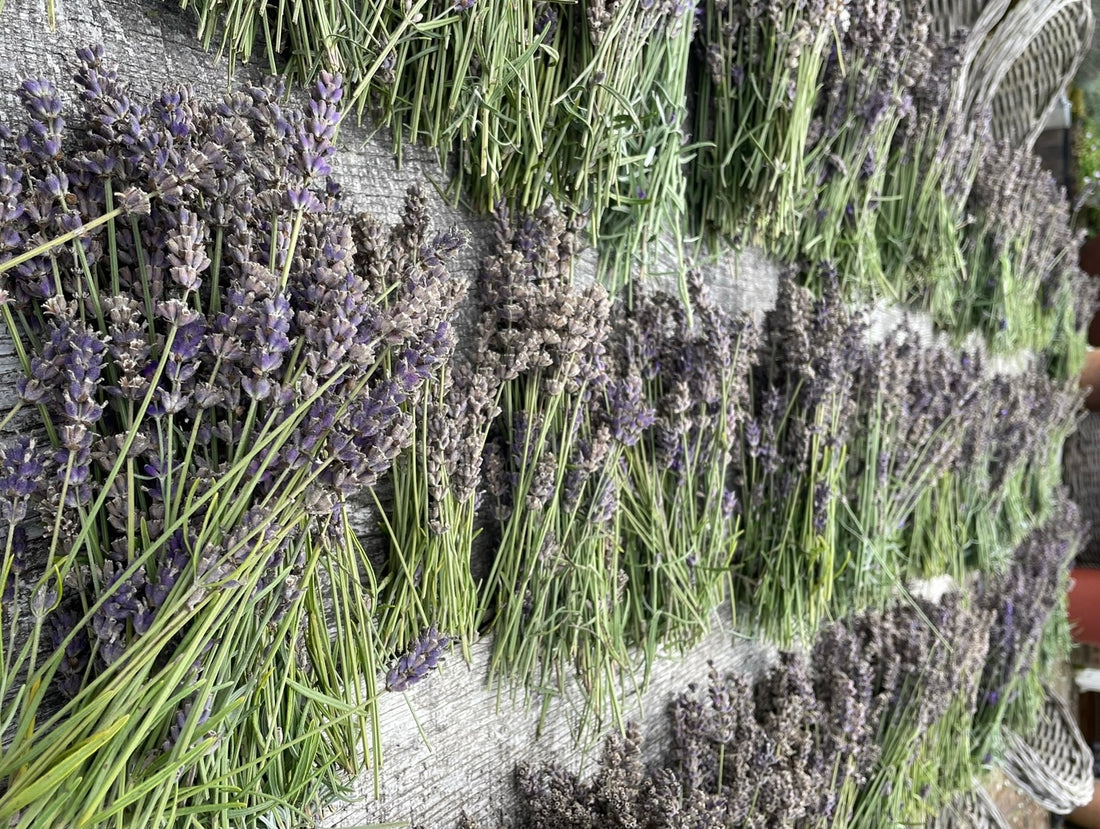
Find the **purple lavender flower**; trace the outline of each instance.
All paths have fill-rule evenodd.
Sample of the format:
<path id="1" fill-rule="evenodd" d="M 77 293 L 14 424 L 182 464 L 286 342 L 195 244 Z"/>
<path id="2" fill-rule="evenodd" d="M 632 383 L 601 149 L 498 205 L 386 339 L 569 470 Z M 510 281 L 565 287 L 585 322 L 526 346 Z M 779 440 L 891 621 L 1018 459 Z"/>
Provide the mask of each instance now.
<path id="1" fill-rule="evenodd" d="M 196 700 L 192 698 L 187 699 L 180 707 L 177 712 L 175 720 L 169 729 L 167 737 L 161 746 L 161 750 L 166 753 L 171 752 L 177 745 L 181 736 L 189 721 L 194 718 L 194 728 L 197 729 L 207 722 L 213 710 L 213 698 L 204 694 L 202 706 L 195 712 Z"/>
<path id="2" fill-rule="evenodd" d="M 433 626 L 422 631 L 421 635 L 386 673 L 386 688 L 390 691 L 405 691 L 421 681 L 429 672 L 437 667 L 451 641 L 448 637 L 441 635 Z"/>
<path id="3" fill-rule="evenodd" d="M 20 87 L 18 93 L 21 102 L 31 118 L 27 131 L 17 140 L 17 145 L 24 154 L 38 163 L 44 164 L 58 157 L 61 152 L 61 144 L 65 123 L 62 113 L 62 103 L 55 87 L 49 81 L 40 79 L 27 79 Z M 65 189 L 59 185 L 54 197 L 60 197 Z"/>
<path id="4" fill-rule="evenodd" d="M 79 625 L 81 614 L 76 608 L 61 607 L 49 615 L 46 620 L 46 628 L 51 647 L 56 651 L 64 647 L 64 656 L 58 666 L 55 682 L 56 687 L 69 699 L 75 698 L 83 686 L 91 658 L 91 647 L 87 631 Z"/>

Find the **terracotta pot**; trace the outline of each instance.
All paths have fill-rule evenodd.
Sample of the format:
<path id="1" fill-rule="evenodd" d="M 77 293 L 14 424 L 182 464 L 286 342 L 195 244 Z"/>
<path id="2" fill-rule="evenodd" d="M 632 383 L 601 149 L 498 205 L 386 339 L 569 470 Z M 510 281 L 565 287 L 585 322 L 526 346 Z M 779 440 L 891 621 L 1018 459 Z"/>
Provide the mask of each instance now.
<path id="1" fill-rule="evenodd" d="M 1079 388 L 1092 387 L 1085 401 L 1085 407 L 1091 411 L 1100 411 L 1100 349 L 1088 351 L 1085 356 L 1085 362 L 1079 378 Z"/>
<path id="2" fill-rule="evenodd" d="M 1074 568 L 1072 572 L 1072 584 L 1068 596 L 1069 604 L 1068 615 L 1073 627 L 1073 638 L 1079 642 L 1100 645 L 1100 569 L 1084 568 Z"/>
<path id="3" fill-rule="evenodd" d="M 1087 241 L 1082 247 L 1079 254 L 1079 264 L 1082 270 L 1093 277 L 1100 277 L 1100 233 Z M 1088 334 L 1089 345 L 1100 346 L 1100 312 L 1098 312 L 1090 322 Z M 1096 289 L 1097 297 L 1100 300 L 1100 289 Z M 1098 282 L 1094 281 L 1089 284 L 1096 286 Z"/>

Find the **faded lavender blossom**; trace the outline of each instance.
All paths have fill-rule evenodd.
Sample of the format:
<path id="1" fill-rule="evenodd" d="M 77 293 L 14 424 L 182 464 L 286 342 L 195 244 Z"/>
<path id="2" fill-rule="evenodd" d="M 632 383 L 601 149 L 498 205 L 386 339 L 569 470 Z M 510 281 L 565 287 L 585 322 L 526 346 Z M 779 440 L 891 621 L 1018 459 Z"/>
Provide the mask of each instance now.
<path id="1" fill-rule="evenodd" d="M 70 602 L 69 606 L 63 605 L 47 617 L 47 630 L 51 649 L 55 651 L 63 649 L 64 655 L 58 666 L 55 687 L 65 697 L 70 699 L 77 696 L 85 681 L 92 655 L 91 643 L 87 631 L 81 622 L 82 612 Z"/>
<path id="2" fill-rule="evenodd" d="M 434 628 L 426 628 L 421 634 L 419 638 L 409 645 L 407 652 L 401 656 L 389 670 L 386 676 L 386 690 L 391 691 L 405 691 L 418 683 L 437 667 L 451 641 L 447 636 L 442 635 Z"/>

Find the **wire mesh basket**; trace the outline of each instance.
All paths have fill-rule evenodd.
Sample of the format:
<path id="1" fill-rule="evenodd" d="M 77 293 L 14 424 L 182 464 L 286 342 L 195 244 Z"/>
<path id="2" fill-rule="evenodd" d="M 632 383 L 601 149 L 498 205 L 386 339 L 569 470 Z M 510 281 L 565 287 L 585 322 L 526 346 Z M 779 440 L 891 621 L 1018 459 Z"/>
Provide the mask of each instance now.
<path id="1" fill-rule="evenodd" d="M 973 789 L 956 795 L 937 815 L 926 824 L 926 829 L 1011 829 L 984 788 L 977 782 Z"/>
<path id="2" fill-rule="evenodd" d="M 1033 144 L 1060 92 L 1072 77 L 1091 40 L 1094 23 L 1090 3 L 1085 0 L 1029 0 L 1015 4 L 997 24 L 981 46 L 969 69 L 964 105 L 973 116 L 993 106 L 997 109 L 992 126 L 995 135 L 1021 145 Z"/>
<path id="3" fill-rule="evenodd" d="M 1040 133 L 1057 103 L 1057 98 L 1074 75 L 1092 38 L 1094 20 L 1090 3 L 1083 0 L 1078 0 L 1061 6 L 1032 39 L 1007 71 L 994 93 L 991 103 L 993 137 L 1017 145 L 1032 146 Z"/>
<path id="4" fill-rule="evenodd" d="M 1093 796 L 1093 755 L 1066 703 L 1047 689 L 1047 699 L 1038 725 L 1033 733 L 1025 736 L 1006 729 L 1004 735 L 1006 750 L 1003 765 L 1004 774 L 1022 791 L 1030 796 L 1042 807 L 1057 814 L 1067 814 L 1077 807 L 1090 803 Z"/>

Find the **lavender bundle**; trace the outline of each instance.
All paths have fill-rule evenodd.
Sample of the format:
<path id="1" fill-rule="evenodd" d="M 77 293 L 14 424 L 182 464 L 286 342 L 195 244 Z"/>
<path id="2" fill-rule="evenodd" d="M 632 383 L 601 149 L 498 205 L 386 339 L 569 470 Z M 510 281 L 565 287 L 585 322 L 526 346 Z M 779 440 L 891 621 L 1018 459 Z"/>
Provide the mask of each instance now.
<path id="1" fill-rule="evenodd" d="M 740 470 L 740 437 L 749 408 L 750 362 L 757 356 L 756 332 L 749 320 L 727 316 L 706 295 L 697 273 L 689 277 L 691 315 L 678 299 L 662 293 L 641 297 L 627 317 L 621 345 L 626 372 L 656 416 L 642 433 L 641 440 L 624 451 L 626 477 L 622 486 L 621 542 L 624 562 L 630 581 L 630 636 L 651 655 L 658 645 L 689 646 L 710 627 L 710 614 L 726 596 L 742 512 L 734 479 Z"/>
<path id="2" fill-rule="evenodd" d="M 846 487 L 847 444 L 856 412 L 856 372 L 865 359 L 864 319 L 841 301 L 835 277 L 826 273 L 827 293 L 819 300 L 795 285 L 792 273 L 781 278 L 776 308 L 766 316 L 760 357 L 753 368 L 751 389 L 752 411 L 742 430 L 741 502 L 746 521 L 739 549 L 745 552 L 735 564 L 740 593 L 754 603 L 759 624 L 782 641 L 813 632 L 832 606 L 834 583 L 840 571 L 839 514 Z"/>
<path id="3" fill-rule="evenodd" d="M 623 634 L 624 582 L 618 547 L 619 468 L 623 447 L 637 440 L 643 410 L 610 410 L 617 380 L 606 362 L 611 305 L 603 288 L 578 289 L 571 282 L 572 234 L 558 214 L 548 211 L 512 222 L 505 211 L 498 218 L 496 251 L 484 264 L 479 278 L 484 306 L 496 315 L 487 347 L 498 355 L 502 381 L 501 412 L 486 448 L 484 473 L 492 510 L 500 528 L 500 540 L 480 605 L 485 619 L 491 618 L 495 636 L 491 672 L 509 675 L 544 694 L 563 689 L 570 661 L 587 699 L 584 711 L 599 714 L 616 705 L 620 673 L 630 667 Z"/>
<path id="4" fill-rule="evenodd" d="M 550 165 L 551 191 L 560 202 L 588 215 L 591 240 L 608 251 L 600 262 L 605 284 L 614 289 L 629 284 L 636 263 L 644 274 L 653 267 L 651 244 L 661 231 L 678 234 L 684 209 L 684 179 L 682 168 L 687 129 L 686 87 L 690 49 L 696 27 L 696 0 L 648 0 L 637 2 L 595 0 L 564 7 L 566 36 L 559 39 L 562 57 L 570 73 L 562 78 L 555 101 L 554 155 Z"/>
<path id="5" fill-rule="evenodd" d="M 0 691 L 6 750 L 0 764 L 0 819 L 13 825 L 260 825 L 272 811 L 304 817 L 377 751 L 375 600 L 369 565 L 348 526 L 345 499 L 383 476 L 413 431 L 409 410 L 451 350 L 449 319 L 457 298 L 444 263 L 462 240 L 453 232 L 431 236 L 416 198 L 395 230 L 345 213 L 329 175 L 342 93 L 339 79 L 323 74 L 304 113 L 283 108 L 279 86 L 251 87 L 207 104 L 179 86 L 140 101 L 95 48 L 78 51 L 79 108 L 69 129 L 59 94 L 48 81 L 26 80 L 18 93 L 29 117 L 24 130 L 0 134 L 2 313 L 25 370 L 20 406 L 39 410 L 45 434 L 11 441 L 4 451 L 5 529 L 3 641 L 29 630 L 27 644 L 3 649 Z M 36 513 L 46 536 L 33 558 L 23 540 Z"/>
<path id="6" fill-rule="evenodd" d="M 693 135 L 699 146 L 690 170 L 690 191 L 694 198 L 693 211 L 702 232 L 740 238 L 747 225 L 752 228 L 758 215 L 767 214 L 770 201 L 792 203 L 805 186 L 806 150 L 814 105 L 818 95 L 820 78 L 830 45 L 849 26 L 849 10 L 844 0 L 813 2 L 798 0 L 738 3 L 725 0 L 706 0 L 698 45 L 699 68 Z"/>
<path id="7" fill-rule="evenodd" d="M 918 825 L 955 791 L 970 786 L 974 771 L 968 739 L 976 703 L 977 677 L 986 652 L 990 615 L 968 609 L 958 594 L 950 594 L 939 604 L 922 601 L 852 618 L 824 629 L 807 657 L 787 653 L 754 684 L 738 674 L 721 675 L 713 668 L 703 689 L 693 685 L 670 704 L 671 737 L 661 764 L 647 769 L 640 760 L 640 735 L 634 728 L 608 739 L 597 774 L 587 783 L 558 765 L 536 769 L 520 764 L 516 775 L 528 825 L 536 827 L 630 826 L 663 829 L 680 826 L 791 827 Z"/>
<path id="8" fill-rule="evenodd" d="M 402 99 L 403 90 L 416 88 L 421 65 L 413 58 L 436 48 L 439 42 L 455 36 L 473 2 L 438 3 L 431 0 L 395 0 L 374 4 L 369 10 L 311 0 L 292 5 L 267 6 L 233 0 L 177 0 L 181 8 L 193 7 L 197 19 L 198 36 L 207 50 L 217 41 L 232 62 L 251 60 L 254 47 L 260 42 L 271 73 L 281 69 L 291 82 L 308 85 L 316 81 L 322 71 L 339 73 L 346 78 L 350 101 L 362 112 L 367 107 L 390 117 L 409 108 L 409 102 Z"/>
<path id="9" fill-rule="evenodd" d="M 607 739 L 598 774 L 588 783 L 556 765 L 537 769 L 521 764 L 516 773 L 528 827 L 557 827 L 630 826 L 663 829 L 679 826 L 813 826 L 813 809 L 826 781 L 815 776 L 812 763 L 813 743 L 812 725 L 817 709 L 804 662 L 787 654 L 780 665 L 754 688 L 735 673 L 722 677 L 712 670 L 705 694 L 700 694 L 693 685 L 670 704 L 671 742 L 663 765 L 648 770 L 640 760 L 641 735 L 630 727 L 623 738 L 615 734 Z"/>
<path id="10" fill-rule="evenodd" d="M 393 52 L 392 65 L 403 69 L 401 83 L 395 83 L 381 110 L 384 120 L 394 125 L 394 149 L 400 155 L 402 141 L 423 141 L 445 153 L 456 150 L 460 153 L 458 174 L 453 183 L 457 194 L 469 195 L 476 209 L 490 212 L 499 201 L 525 198 L 521 203 L 535 208 L 544 201 L 542 165 L 536 161 L 550 149 L 545 145 L 558 66 L 557 50 L 559 2 L 553 2 L 485 3 L 462 0 L 448 5 L 456 20 Z"/>
<path id="11" fill-rule="evenodd" d="M 694 693 L 681 695 L 671 704 L 672 734 L 669 756 L 684 793 L 696 791 L 705 794 L 708 812 L 726 826 L 803 825 L 810 816 L 825 780 L 815 775 L 820 769 L 813 764 L 813 726 L 819 711 L 805 662 L 792 654 L 783 654 L 779 665 L 753 686 L 733 673 L 722 678 L 712 669 L 704 702 Z"/>
<path id="12" fill-rule="evenodd" d="M 989 652 L 981 671 L 975 727 L 975 758 L 982 759 L 996 748 L 1000 729 L 1006 724 L 1025 733 L 1035 727 L 1045 696 L 1041 673 L 1035 670 L 1044 641 L 1052 645 L 1057 629 L 1066 592 L 1069 567 L 1083 540 L 1084 530 L 1077 507 L 1063 495 L 1047 520 L 1032 529 L 1015 550 L 1007 570 L 979 575 L 975 591 L 976 604 L 993 616 L 993 624 L 989 632 Z"/>
<path id="13" fill-rule="evenodd" d="M 953 328 L 950 316 L 955 289 L 965 274 L 961 247 L 967 221 L 966 201 L 978 171 L 984 127 L 981 117 L 970 119 L 958 106 L 963 32 L 958 32 L 944 44 L 931 37 L 926 44 L 932 53 L 922 72 L 914 73 L 906 94 L 904 116 L 882 165 L 890 172 L 882 180 L 876 209 L 876 230 L 882 281 L 899 300 L 923 304 L 947 329 L 967 333 L 967 328 Z"/>
<path id="14" fill-rule="evenodd" d="M 856 642 L 847 648 L 859 664 L 851 671 L 844 662 L 839 667 L 851 677 L 870 682 L 859 691 L 871 699 L 869 719 L 875 730 L 877 760 L 854 780 L 863 782 L 841 798 L 849 804 L 851 826 L 881 826 L 925 821 L 951 793 L 969 787 L 974 775 L 969 739 L 977 698 L 977 674 L 986 654 L 990 616 L 968 606 L 960 594 L 951 592 L 938 603 L 921 600 L 894 606 L 885 611 L 869 613 L 843 624 L 847 628 L 822 639 L 815 649 L 814 663 L 826 669 L 839 652 L 830 643 L 830 638 Z"/>
<path id="15" fill-rule="evenodd" d="M 957 507 L 954 488 L 987 461 L 986 412 L 990 402 L 990 385 L 981 351 L 958 351 L 940 344 L 922 343 L 915 331 L 905 325 L 866 351 L 860 371 L 859 429 L 855 429 L 850 443 L 848 507 L 843 543 L 853 559 L 844 576 L 844 588 L 852 594 L 855 607 L 875 603 L 901 582 L 947 573 L 961 580 L 968 567 L 975 565 L 968 541 L 969 522 L 958 524 L 942 521 L 942 515 Z M 974 501 L 975 511 L 985 508 Z"/>
<path id="16" fill-rule="evenodd" d="M 773 204 L 762 231 L 768 245 L 789 262 L 806 256 L 833 261 L 853 285 L 904 300 L 880 281 L 879 241 L 876 237 L 876 220 L 885 178 L 891 173 L 886 164 L 896 131 L 913 109 L 912 86 L 927 74 L 932 56 L 928 43 L 930 17 L 922 16 L 903 24 L 899 5 L 880 2 L 848 7 L 848 25 L 829 50 L 820 77 L 821 93 L 812 111 L 805 152 L 805 176 L 810 185 Z"/>
<path id="17" fill-rule="evenodd" d="M 944 550 L 960 550 L 964 569 L 998 570 L 1029 528 L 1058 509 L 1061 474 L 1061 447 L 1079 418 L 1080 394 L 1074 383 L 1048 379 L 1042 365 L 1033 365 L 1020 375 L 993 374 L 980 384 L 974 397 L 948 375 L 927 378 L 925 399 L 937 399 L 928 390 L 949 388 L 950 401 L 941 400 L 937 405 L 942 413 L 959 398 L 972 401 L 964 408 L 955 408 L 945 422 L 962 426 L 961 447 L 937 484 L 927 486 L 919 495 L 905 529 L 903 544 L 913 562 L 921 562 L 925 573 L 911 572 L 916 576 L 948 571 L 961 579 L 963 573 L 942 556 Z"/>
<path id="18" fill-rule="evenodd" d="M 569 829 L 598 826 L 628 826 L 645 827 L 656 826 L 654 807 L 660 799 L 641 759 L 641 733 L 631 724 L 621 736 L 617 731 L 608 736 L 600 759 L 601 770 L 591 782 L 583 782 L 574 774 L 558 766 L 534 768 L 522 762 L 516 766 L 516 784 L 523 801 L 523 825 L 532 829 Z M 460 826 L 470 827 L 472 823 L 466 820 Z"/>
<path id="19" fill-rule="evenodd" d="M 479 350 L 478 361 L 456 360 L 420 401 L 415 412 L 415 433 L 408 449 L 395 464 L 391 478 L 394 488 L 393 511 L 385 523 L 391 542 L 388 574 L 382 586 L 379 626 L 384 641 L 396 646 L 413 640 L 421 628 L 431 626 L 453 633 L 466 654 L 477 634 L 478 592 L 471 568 L 471 550 L 479 531 L 475 529 L 482 477 L 481 460 L 490 427 L 499 411 L 500 376 L 493 366 L 492 353 Z"/>
<path id="20" fill-rule="evenodd" d="M 1083 360 L 1084 341 L 1079 332 L 1091 317 L 1091 294 L 1083 284 L 1075 253 L 1081 245 L 1081 236 L 1071 228 L 1068 203 L 1053 178 L 1030 153 L 990 144 L 985 149 L 966 208 L 977 220 L 967 234 L 963 250 L 967 274 L 955 305 L 956 325 L 981 330 L 996 348 L 1026 347 L 1038 352 L 1049 352 L 1055 376 L 1063 378 L 1075 376 Z"/>

